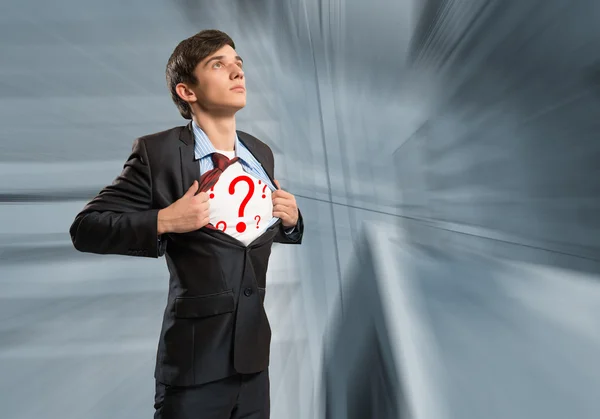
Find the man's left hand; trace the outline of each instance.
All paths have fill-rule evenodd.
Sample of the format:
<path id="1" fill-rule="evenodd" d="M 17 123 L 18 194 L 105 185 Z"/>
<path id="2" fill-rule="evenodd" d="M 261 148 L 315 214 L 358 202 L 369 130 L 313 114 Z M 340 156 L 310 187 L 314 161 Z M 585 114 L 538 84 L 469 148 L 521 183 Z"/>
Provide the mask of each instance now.
<path id="1" fill-rule="evenodd" d="M 275 183 L 278 189 L 272 193 L 273 212 L 273 216 L 281 219 L 284 227 L 291 227 L 296 226 L 298 219 L 298 210 L 295 198 L 292 194 L 281 189 L 279 182 L 275 179 Z"/>

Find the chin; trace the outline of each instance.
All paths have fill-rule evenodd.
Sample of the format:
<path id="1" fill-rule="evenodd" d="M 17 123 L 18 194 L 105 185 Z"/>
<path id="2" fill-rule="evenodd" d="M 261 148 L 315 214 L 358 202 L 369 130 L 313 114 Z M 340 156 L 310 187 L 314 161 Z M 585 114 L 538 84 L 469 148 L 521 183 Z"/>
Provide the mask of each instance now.
<path id="1" fill-rule="evenodd" d="M 216 112 L 220 114 L 230 114 L 235 113 L 245 107 L 245 102 L 237 101 L 236 102 L 232 102 L 216 104 L 211 107 L 213 112 Z"/>
<path id="2" fill-rule="evenodd" d="M 243 100 L 238 100 L 232 103 L 231 106 L 233 108 L 237 108 L 238 110 L 244 108 L 246 105 L 246 101 L 245 99 Z"/>

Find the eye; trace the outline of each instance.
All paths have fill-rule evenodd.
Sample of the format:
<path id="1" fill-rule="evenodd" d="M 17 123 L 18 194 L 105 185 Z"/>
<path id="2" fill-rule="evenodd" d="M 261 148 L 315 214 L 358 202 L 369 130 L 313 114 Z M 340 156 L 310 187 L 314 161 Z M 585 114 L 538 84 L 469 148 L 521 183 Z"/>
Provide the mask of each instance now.
<path id="1" fill-rule="evenodd" d="M 218 61 L 220 62 L 216 62 L 213 66 L 213 68 L 220 68 L 222 66 L 222 62 Z M 220 67 L 217 67 L 218 66 Z"/>

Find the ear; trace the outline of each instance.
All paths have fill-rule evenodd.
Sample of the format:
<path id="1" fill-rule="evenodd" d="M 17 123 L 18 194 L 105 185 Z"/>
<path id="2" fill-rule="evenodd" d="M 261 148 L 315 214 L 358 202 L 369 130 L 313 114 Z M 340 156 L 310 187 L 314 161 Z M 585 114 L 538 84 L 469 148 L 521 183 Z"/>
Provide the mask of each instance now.
<path id="1" fill-rule="evenodd" d="M 178 83 L 175 88 L 178 95 L 181 99 L 189 103 L 197 102 L 197 98 L 193 90 L 190 89 L 187 84 L 183 83 Z"/>

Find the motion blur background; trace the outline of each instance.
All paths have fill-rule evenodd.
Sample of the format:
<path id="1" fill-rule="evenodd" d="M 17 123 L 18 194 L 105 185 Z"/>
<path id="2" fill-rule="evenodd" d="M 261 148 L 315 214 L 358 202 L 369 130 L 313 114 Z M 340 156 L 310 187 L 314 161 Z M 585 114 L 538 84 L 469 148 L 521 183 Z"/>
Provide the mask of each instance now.
<path id="1" fill-rule="evenodd" d="M 232 35 L 246 64 L 248 106 L 238 114 L 238 128 L 258 136 L 275 150 L 277 179 L 295 196 L 306 220 L 305 240 L 301 246 L 273 245 L 266 302 L 273 329 L 271 375 L 273 419 L 367 418 L 468 419 L 600 418 L 600 140 L 600 2 L 593 0 L 120 0 L 3 0 L 0 7 L 0 417 L 10 419 L 151 418 L 153 413 L 153 367 L 169 277 L 164 260 L 83 254 L 74 251 L 67 231 L 74 217 L 93 196 L 119 174 L 135 137 L 185 124 L 170 99 L 164 77 L 165 62 L 179 41 L 205 28 L 218 28 Z"/>

